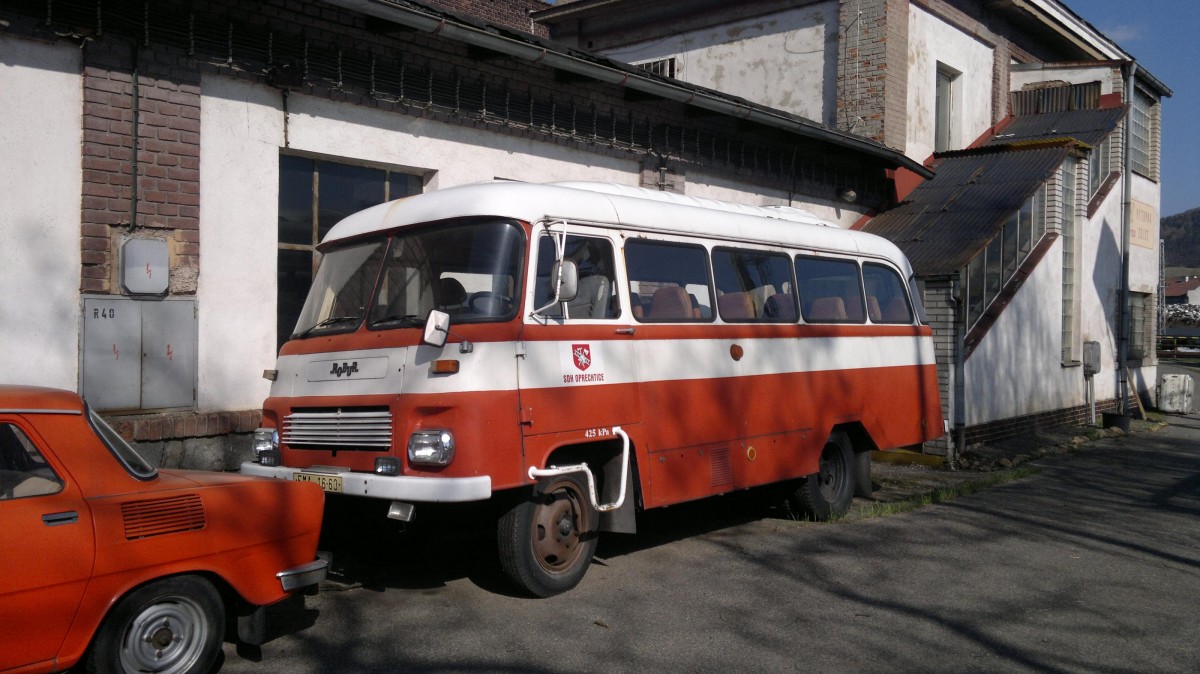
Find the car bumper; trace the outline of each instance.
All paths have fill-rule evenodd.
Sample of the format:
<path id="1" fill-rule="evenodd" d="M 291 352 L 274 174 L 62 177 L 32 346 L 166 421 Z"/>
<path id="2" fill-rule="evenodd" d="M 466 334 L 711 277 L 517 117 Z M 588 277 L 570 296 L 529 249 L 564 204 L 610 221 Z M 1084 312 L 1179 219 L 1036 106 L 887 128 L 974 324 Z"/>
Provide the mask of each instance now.
<path id="1" fill-rule="evenodd" d="M 292 592 L 319 583 L 327 577 L 329 562 L 325 559 L 318 559 L 309 563 L 281 571 L 276 574 L 285 592 Z"/>
<path id="2" fill-rule="evenodd" d="M 300 472 L 326 474 L 340 477 L 342 481 L 342 493 L 348 495 L 411 502 L 464 502 L 486 500 L 491 497 L 491 480 L 489 476 L 457 478 L 403 476 L 383 476 L 370 473 L 343 471 L 325 467 L 301 470 L 293 467 L 279 466 L 266 466 L 253 462 L 243 462 L 239 471 L 244 474 L 284 480 L 293 480 L 295 474 Z"/>

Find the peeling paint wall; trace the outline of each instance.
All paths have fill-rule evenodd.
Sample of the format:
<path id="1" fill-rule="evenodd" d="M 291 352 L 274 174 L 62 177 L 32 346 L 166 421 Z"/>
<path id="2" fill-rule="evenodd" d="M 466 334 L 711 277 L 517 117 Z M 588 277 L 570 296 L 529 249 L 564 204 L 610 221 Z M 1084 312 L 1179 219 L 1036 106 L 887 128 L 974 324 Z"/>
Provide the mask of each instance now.
<path id="1" fill-rule="evenodd" d="M 80 241 L 82 98 L 79 48 L 63 44 L 50 45 L 0 36 L 0 137 L 0 203 L 5 204 L 0 229 L 5 244 L 0 245 L 0 312 L 5 328 L 0 330 L 0 363 L 5 383 L 36 385 L 78 390 L 79 327 L 81 307 L 79 297 L 81 248 Z"/>
<path id="2" fill-rule="evenodd" d="M 914 4 L 910 6 L 908 58 L 908 110 L 906 155 L 918 161 L 926 160 L 934 151 L 936 76 L 939 62 L 959 73 L 956 82 L 952 120 L 952 147 L 957 150 L 967 146 L 992 126 L 993 49 Z"/>
<path id="3" fill-rule="evenodd" d="M 836 109 L 838 2 L 826 2 L 672 35 L 653 40 L 605 50 L 606 55 L 622 61 L 637 63 L 674 57 L 677 61 L 676 79 L 714 89 L 833 126 Z"/>

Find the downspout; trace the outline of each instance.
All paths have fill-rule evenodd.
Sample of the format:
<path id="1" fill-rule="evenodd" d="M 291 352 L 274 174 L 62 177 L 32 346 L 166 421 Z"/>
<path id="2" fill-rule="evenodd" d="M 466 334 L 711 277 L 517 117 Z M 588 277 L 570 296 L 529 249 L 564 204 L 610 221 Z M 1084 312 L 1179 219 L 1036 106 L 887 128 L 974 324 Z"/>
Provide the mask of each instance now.
<path id="1" fill-rule="evenodd" d="M 1118 353 L 1116 366 L 1118 377 L 1119 413 L 1129 414 L 1129 384 L 1127 367 L 1130 331 L 1129 301 L 1130 246 L 1131 242 L 1132 178 L 1131 148 L 1132 136 L 1132 109 L 1134 104 L 1135 88 L 1138 66 L 1137 61 L 1128 63 L 1125 79 L 1125 98 L 1130 110 L 1126 115 L 1123 133 L 1123 155 L 1122 160 L 1123 186 L 1121 247 L 1122 263 L 1120 283 Z"/>
<path id="2" fill-rule="evenodd" d="M 952 411 L 954 427 L 953 452 L 956 458 L 965 452 L 966 389 L 965 382 L 965 338 L 967 330 L 965 304 L 962 297 L 963 292 L 960 278 L 953 278 L 951 284 L 951 299 L 955 302 L 954 339 L 954 376 L 953 407 Z"/>

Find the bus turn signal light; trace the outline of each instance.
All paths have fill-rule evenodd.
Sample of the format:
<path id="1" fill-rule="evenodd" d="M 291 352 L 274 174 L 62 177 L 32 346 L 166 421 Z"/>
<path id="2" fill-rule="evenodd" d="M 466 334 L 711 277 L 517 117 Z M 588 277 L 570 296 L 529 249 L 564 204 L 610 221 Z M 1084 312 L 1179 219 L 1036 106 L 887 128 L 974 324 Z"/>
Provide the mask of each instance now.
<path id="1" fill-rule="evenodd" d="M 432 361 L 431 372 L 434 374 L 454 374 L 459 372 L 460 364 L 458 360 L 454 359 L 442 359 Z"/>

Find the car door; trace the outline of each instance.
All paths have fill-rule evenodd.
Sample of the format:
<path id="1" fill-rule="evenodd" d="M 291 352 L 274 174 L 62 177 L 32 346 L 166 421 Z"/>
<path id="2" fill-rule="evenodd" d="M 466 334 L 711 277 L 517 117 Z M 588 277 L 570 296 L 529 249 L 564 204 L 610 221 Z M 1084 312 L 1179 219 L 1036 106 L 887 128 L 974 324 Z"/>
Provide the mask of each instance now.
<path id="1" fill-rule="evenodd" d="M 87 586 L 94 562 L 94 533 L 90 512 L 82 494 L 43 441 L 21 417 L 0 417 L 0 601 L 0 671 L 55 659 Z"/>

